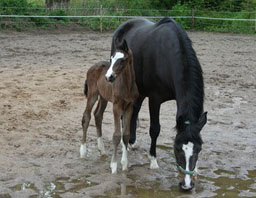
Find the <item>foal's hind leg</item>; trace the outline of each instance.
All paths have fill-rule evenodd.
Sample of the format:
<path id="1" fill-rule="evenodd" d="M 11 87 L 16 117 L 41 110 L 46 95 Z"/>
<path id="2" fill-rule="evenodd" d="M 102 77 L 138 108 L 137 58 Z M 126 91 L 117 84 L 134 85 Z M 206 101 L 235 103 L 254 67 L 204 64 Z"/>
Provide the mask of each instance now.
<path id="1" fill-rule="evenodd" d="M 130 124 L 130 138 L 129 142 L 132 148 L 134 146 L 136 139 L 136 135 L 137 121 L 139 112 L 141 108 L 141 106 L 145 98 L 145 97 L 140 95 L 138 99 L 135 102 L 133 106 L 133 111 Z"/>
<path id="2" fill-rule="evenodd" d="M 86 108 L 83 114 L 82 123 L 83 133 L 82 142 L 80 148 L 80 157 L 82 158 L 86 157 L 87 150 L 86 145 L 87 130 L 88 128 L 91 117 L 91 112 L 94 105 L 97 100 L 97 95 L 92 95 L 94 96 L 88 96 L 86 107 Z"/>
<path id="3" fill-rule="evenodd" d="M 130 124 L 133 108 L 132 104 L 130 104 L 125 111 L 123 115 L 123 120 L 124 126 L 122 136 L 122 157 L 121 162 L 122 166 L 122 170 L 127 170 L 128 168 L 128 156 L 127 158 L 128 151 L 127 153 L 128 146 L 130 135 Z"/>
<path id="4" fill-rule="evenodd" d="M 121 129 L 120 125 L 121 113 L 121 109 L 119 105 L 117 104 L 113 104 L 114 121 L 115 125 L 115 130 L 113 136 L 113 153 L 111 162 L 110 166 L 112 171 L 112 173 L 117 173 L 117 161 L 116 157 L 117 153 L 117 148 L 120 142 L 121 138 Z"/>
<path id="5" fill-rule="evenodd" d="M 100 150 L 101 155 L 105 155 L 105 149 L 102 136 L 102 124 L 103 114 L 105 110 L 107 105 L 107 101 L 101 97 L 100 96 L 99 102 L 98 102 L 96 110 L 94 111 L 95 121 L 97 131 L 97 135 L 98 139 L 97 140 L 98 146 L 99 152 Z"/>

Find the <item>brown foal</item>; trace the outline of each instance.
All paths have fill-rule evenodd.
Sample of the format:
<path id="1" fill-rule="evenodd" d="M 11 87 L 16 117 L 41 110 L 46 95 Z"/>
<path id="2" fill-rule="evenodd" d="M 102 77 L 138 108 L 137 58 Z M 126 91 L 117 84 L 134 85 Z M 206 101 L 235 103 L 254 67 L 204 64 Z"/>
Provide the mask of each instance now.
<path id="1" fill-rule="evenodd" d="M 117 151 L 117 146 L 119 145 L 122 135 L 122 157 L 121 162 L 123 170 L 127 170 L 128 166 L 127 150 L 130 133 L 130 124 L 133 108 L 133 104 L 139 95 L 135 80 L 135 75 L 133 65 L 133 58 L 132 51 L 129 49 L 125 40 L 121 41 L 116 40 L 115 44 L 116 46 L 116 50 L 114 54 L 111 58 L 111 62 L 99 62 L 90 68 L 87 73 L 87 79 L 85 85 L 85 93 L 87 96 L 87 104 L 84 112 L 82 121 L 83 133 L 82 143 L 80 149 L 80 155 L 82 158 L 86 156 L 87 151 L 86 146 L 86 141 L 87 131 L 91 117 L 91 111 L 96 101 L 98 100 L 98 104 L 94 113 L 98 139 L 97 138 L 98 148 L 101 154 L 105 154 L 105 151 L 102 136 L 102 124 L 103 114 L 107 105 L 108 101 L 113 102 L 113 109 L 115 128 L 113 136 L 113 153 L 110 166 L 113 174 L 117 172 L 117 161 L 116 157 Z M 123 121 L 123 129 L 121 135 L 121 129 L 120 122 L 122 117 Z"/>

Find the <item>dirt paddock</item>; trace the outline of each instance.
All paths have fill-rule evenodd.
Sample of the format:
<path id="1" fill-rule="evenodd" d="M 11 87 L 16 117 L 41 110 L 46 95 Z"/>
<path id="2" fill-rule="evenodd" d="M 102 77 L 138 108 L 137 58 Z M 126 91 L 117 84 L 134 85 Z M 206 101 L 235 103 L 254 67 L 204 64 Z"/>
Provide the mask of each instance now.
<path id="1" fill-rule="evenodd" d="M 148 105 L 146 100 L 139 115 L 140 126 L 137 130 L 137 147 L 129 153 L 129 172 L 122 172 L 119 165 L 118 175 L 111 175 L 109 166 L 112 152 L 111 141 L 113 130 L 112 106 L 110 103 L 104 115 L 103 128 L 103 135 L 107 153 L 107 157 L 100 157 L 96 145 L 96 131 L 93 117 L 90 124 L 88 141 L 89 153 L 86 159 L 79 159 L 79 148 L 82 135 L 81 120 L 86 101 L 83 95 L 83 85 L 87 69 L 98 61 L 109 60 L 111 39 L 112 33 L 100 33 L 88 31 L 60 31 L 51 32 L 0 32 L 0 198 L 13 197 L 137 197 L 197 197 L 256 197 L 256 122 L 255 118 L 256 108 L 256 45 L 255 36 L 250 36 L 212 33 L 188 32 L 204 71 L 206 97 L 205 108 L 208 113 L 208 122 L 202 132 L 204 143 L 199 159 L 199 176 L 195 190 L 189 193 L 180 192 L 178 188 L 178 181 L 173 150 L 173 145 L 176 107 L 174 101 L 164 103 L 161 108 L 161 132 L 158 142 L 157 151 L 160 170 L 150 170 L 147 155 L 150 146 Z M 119 159 L 121 150 L 120 146 Z"/>

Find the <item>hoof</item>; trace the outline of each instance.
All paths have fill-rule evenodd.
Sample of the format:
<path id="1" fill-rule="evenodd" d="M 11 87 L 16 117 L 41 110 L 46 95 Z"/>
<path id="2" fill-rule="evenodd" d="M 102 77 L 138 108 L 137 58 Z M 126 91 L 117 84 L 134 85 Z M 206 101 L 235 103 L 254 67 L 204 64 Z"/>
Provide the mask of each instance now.
<path id="1" fill-rule="evenodd" d="M 97 140 L 98 145 L 98 149 L 100 153 L 100 155 L 106 155 L 105 148 L 103 140 L 102 136 L 101 138 L 100 136 Z"/>
<path id="2" fill-rule="evenodd" d="M 117 162 L 111 162 L 110 166 L 111 168 L 112 174 L 116 174 L 117 172 Z"/>
<path id="3" fill-rule="evenodd" d="M 123 172 L 124 171 L 128 170 L 128 160 L 126 159 L 122 159 L 121 161 L 122 167 Z"/>
<path id="4" fill-rule="evenodd" d="M 127 150 L 129 151 L 134 149 L 138 147 L 137 146 L 136 142 L 132 143 L 129 143 L 128 145 L 128 149 Z"/>
<path id="5" fill-rule="evenodd" d="M 80 149 L 80 158 L 85 158 L 87 155 L 87 149 L 86 144 L 81 144 Z"/>
<path id="6" fill-rule="evenodd" d="M 157 159 L 155 157 L 151 156 L 149 156 L 150 162 L 150 169 L 159 169 L 158 162 L 157 164 Z"/>

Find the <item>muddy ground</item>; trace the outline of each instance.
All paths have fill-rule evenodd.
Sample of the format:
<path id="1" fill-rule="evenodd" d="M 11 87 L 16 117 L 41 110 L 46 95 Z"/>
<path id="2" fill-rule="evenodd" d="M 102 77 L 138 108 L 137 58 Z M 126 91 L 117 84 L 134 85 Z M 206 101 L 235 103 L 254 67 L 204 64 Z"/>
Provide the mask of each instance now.
<path id="1" fill-rule="evenodd" d="M 111 157 L 111 138 L 113 130 L 113 121 L 110 103 L 104 115 L 103 134 L 107 153 L 107 157 L 100 157 L 96 144 L 96 135 L 94 119 L 91 120 L 88 142 L 89 154 L 86 159 L 79 159 L 79 148 L 82 135 L 81 120 L 86 101 L 83 95 L 83 85 L 87 69 L 99 60 L 109 60 L 111 37 L 113 33 L 100 33 L 88 31 L 55 30 L 41 32 L 0 32 L 0 197 L 133 197 L 256 197 L 256 123 L 255 119 L 256 105 L 256 40 L 254 36 L 193 32 L 189 33 L 204 71 L 206 96 L 205 109 L 208 113 L 208 122 L 202 132 L 204 143 L 199 160 L 199 177 L 195 190 L 189 193 L 180 192 L 178 188 L 178 182 L 173 151 L 173 145 L 176 107 L 174 101 L 163 104 L 161 110 L 161 131 L 157 151 L 160 170 L 150 170 L 147 155 L 150 146 L 149 127 L 149 119 L 147 101 L 144 101 L 140 116 L 140 127 L 137 131 L 137 148 L 129 153 L 129 172 L 122 172 L 119 165 L 118 175 L 111 175 L 109 166 Z M 121 154 L 120 146 L 119 159 Z"/>

